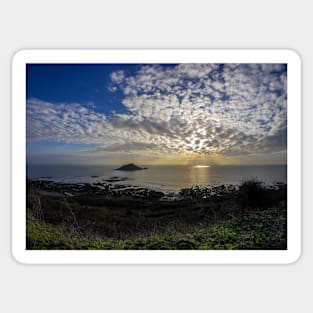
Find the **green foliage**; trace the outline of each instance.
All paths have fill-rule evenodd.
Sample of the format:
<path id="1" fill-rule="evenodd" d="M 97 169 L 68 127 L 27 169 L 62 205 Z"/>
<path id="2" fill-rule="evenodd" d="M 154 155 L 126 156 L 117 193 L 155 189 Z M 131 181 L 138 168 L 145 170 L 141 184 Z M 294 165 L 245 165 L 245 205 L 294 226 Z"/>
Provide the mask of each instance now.
<path id="1" fill-rule="evenodd" d="M 245 249 L 249 250 L 254 249 L 266 250 L 271 249 L 287 249 L 286 226 L 286 210 L 280 207 L 257 211 L 247 211 L 239 217 L 231 220 L 226 221 L 218 225 L 212 226 L 196 231 L 183 234 L 145 237 L 125 240 L 98 240 L 92 239 L 82 236 L 73 229 L 63 226 L 56 226 L 41 222 L 37 220 L 28 219 L 27 224 L 27 249 L 50 249 L 54 250 L 65 249 L 114 250 L 193 250 L 197 249 L 204 250 L 232 250 Z"/>
<path id="2" fill-rule="evenodd" d="M 99 194 L 90 194 L 80 193 L 73 197 L 68 197 L 53 190 L 39 189 L 43 186 L 27 184 L 27 249 L 43 249 L 138 250 L 199 250 L 274 249 L 286 249 L 287 244 L 286 213 L 287 186 L 278 188 L 269 188 L 254 180 L 244 181 L 237 189 L 207 198 L 185 198 L 175 201 L 161 201 L 149 198 L 135 198 L 130 195 L 124 196 L 110 196 Z M 61 185 L 57 187 L 70 191 L 73 187 L 65 187 Z"/>
<path id="3" fill-rule="evenodd" d="M 34 249 L 39 250 L 43 249 L 60 250 L 70 250 L 83 249 L 84 246 L 89 243 L 85 240 L 79 237 L 79 235 L 72 229 L 65 228 L 61 226 L 57 226 L 45 223 L 37 220 L 27 219 L 27 229 L 26 243 L 27 249 Z"/>

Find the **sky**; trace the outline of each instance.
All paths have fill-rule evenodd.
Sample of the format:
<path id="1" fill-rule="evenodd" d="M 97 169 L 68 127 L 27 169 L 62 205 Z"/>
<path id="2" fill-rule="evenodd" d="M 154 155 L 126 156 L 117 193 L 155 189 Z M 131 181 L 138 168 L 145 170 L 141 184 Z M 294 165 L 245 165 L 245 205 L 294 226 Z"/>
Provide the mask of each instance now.
<path id="1" fill-rule="evenodd" d="M 141 164 L 209 165 L 248 164 L 287 164 L 287 65 L 280 64 L 184 64 L 27 64 L 26 96 L 27 142 L 27 162 L 31 164 L 122 164 L 130 162 Z"/>

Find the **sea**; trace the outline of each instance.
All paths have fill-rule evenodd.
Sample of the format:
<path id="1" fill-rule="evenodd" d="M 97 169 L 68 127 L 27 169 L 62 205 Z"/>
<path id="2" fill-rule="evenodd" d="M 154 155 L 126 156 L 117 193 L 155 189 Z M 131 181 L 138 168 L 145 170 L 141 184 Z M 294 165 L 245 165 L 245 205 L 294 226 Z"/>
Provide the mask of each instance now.
<path id="1" fill-rule="evenodd" d="M 47 180 L 62 183 L 94 183 L 103 182 L 114 177 L 118 184 L 137 186 L 166 191 L 178 191 L 183 188 L 189 188 L 195 186 L 216 186 L 226 184 L 238 185 L 244 181 L 250 179 L 255 179 L 263 182 L 268 185 L 272 185 L 276 183 L 287 183 L 287 165 L 259 165 L 255 166 L 245 165 L 238 166 L 230 165 L 224 166 L 218 165 L 214 166 L 192 165 L 181 165 L 177 166 L 167 165 L 158 166 L 146 165 L 139 165 L 148 168 L 144 170 L 132 171 L 123 171 L 115 170 L 116 166 L 82 165 L 27 165 L 27 178 L 35 180 Z"/>

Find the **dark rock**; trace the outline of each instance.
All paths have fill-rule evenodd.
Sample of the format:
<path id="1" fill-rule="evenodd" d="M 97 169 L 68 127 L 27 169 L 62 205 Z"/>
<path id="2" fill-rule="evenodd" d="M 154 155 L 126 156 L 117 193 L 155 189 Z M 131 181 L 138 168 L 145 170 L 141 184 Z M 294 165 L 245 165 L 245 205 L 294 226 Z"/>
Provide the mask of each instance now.
<path id="1" fill-rule="evenodd" d="M 128 164 L 127 164 L 120 167 L 114 170 L 132 171 L 141 170 L 148 169 L 146 168 L 139 167 L 132 163 Z"/>

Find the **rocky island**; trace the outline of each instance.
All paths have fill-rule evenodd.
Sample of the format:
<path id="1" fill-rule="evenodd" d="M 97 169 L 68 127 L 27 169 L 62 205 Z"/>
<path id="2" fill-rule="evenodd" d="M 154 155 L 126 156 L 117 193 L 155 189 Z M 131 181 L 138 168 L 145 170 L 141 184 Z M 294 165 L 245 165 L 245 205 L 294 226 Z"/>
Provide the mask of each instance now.
<path id="1" fill-rule="evenodd" d="M 148 169 L 144 167 L 140 167 L 132 163 L 128 163 L 130 164 L 127 164 L 115 169 L 115 170 L 128 171 L 132 171 L 143 170 Z"/>

